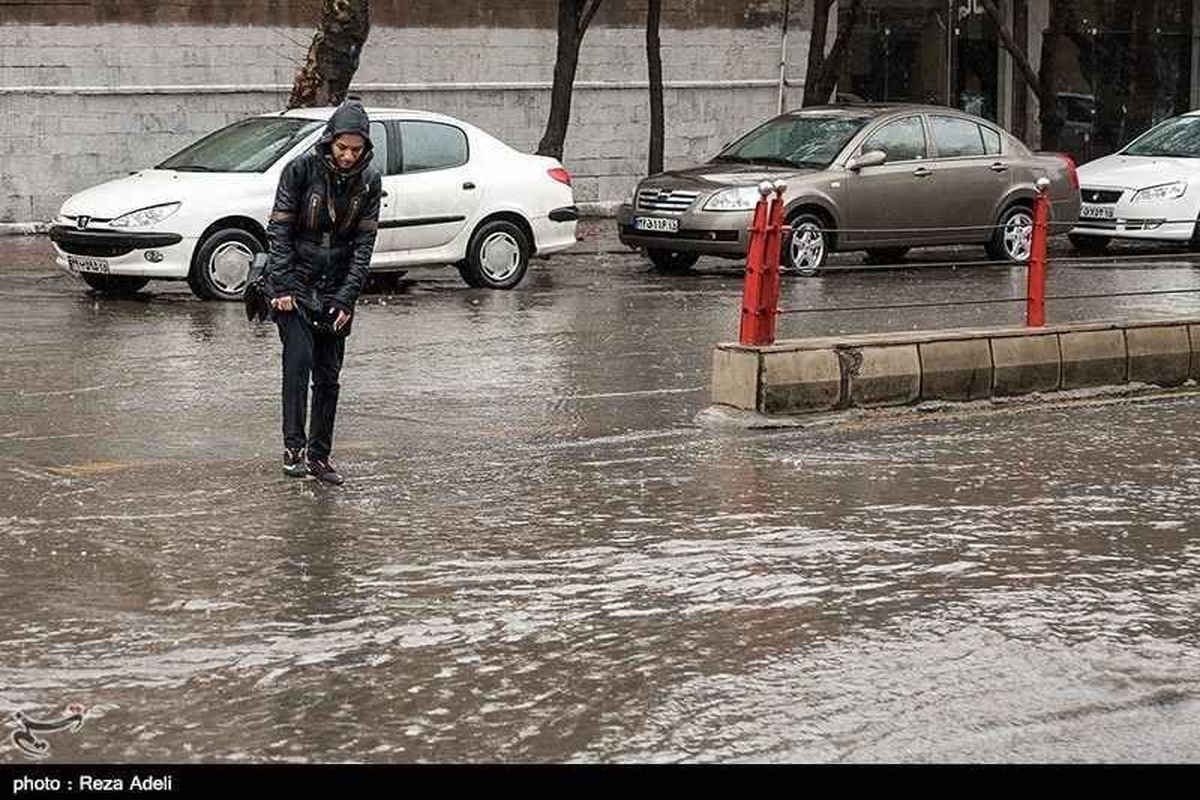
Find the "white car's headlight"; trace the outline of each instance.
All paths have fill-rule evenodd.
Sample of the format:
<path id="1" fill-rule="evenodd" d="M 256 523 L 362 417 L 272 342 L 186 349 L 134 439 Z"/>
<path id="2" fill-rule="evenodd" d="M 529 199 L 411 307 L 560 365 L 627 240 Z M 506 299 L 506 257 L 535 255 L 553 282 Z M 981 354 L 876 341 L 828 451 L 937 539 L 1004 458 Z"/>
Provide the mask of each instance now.
<path id="1" fill-rule="evenodd" d="M 1135 193 L 1131 202 L 1150 202 L 1177 199 L 1185 193 L 1188 184 L 1184 181 L 1173 182 L 1144 188 Z"/>
<path id="2" fill-rule="evenodd" d="M 713 195 L 705 204 L 704 210 L 711 211 L 741 211 L 754 209 L 760 197 L 758 186 L 747 186 L 723 190 Z"/>
<path id="3" fill-rule="evenodd" d="M 109 224 L 114 227 L 142 227 L 155 224 L 169 217 L 178 211 L 181 206 L 181 202 L 174 202 L 141 209 L 124 214 L 112 220 Z"/>

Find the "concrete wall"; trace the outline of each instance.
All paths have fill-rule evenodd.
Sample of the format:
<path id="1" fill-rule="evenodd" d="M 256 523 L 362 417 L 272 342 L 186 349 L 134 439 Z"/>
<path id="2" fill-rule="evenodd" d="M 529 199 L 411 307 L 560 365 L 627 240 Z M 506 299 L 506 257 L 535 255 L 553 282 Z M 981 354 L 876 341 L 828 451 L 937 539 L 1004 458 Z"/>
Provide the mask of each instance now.
<path id="1" fill-rule="evenodd" d="M 311 25 L 238 24 L 239 19 L 264 3 L 201 3 L 136 4 L 44 4 L 62 18 L 48 20 L 29 11 L 30 4 L 1 3 L 7 22 L 0 29 L 0 223 L 48 220 L 69 193 L 153 164 L 199 136 L 243 116 L 280 109 L 313 33 Z M 521 150 L 535 150 L 547 116 L 556 40 L 551 4 L 498 3 L 490 18 L 485 3 L 470 3 L 470 19 L 498 21 L 495 26 L 448 28 L 429 3 L 420 3 L 416 17 L 427 25 L 395 26 L 402 16 L 392 4 L 380 4 L 353 89 L 370 104 L 435 110 L 473 122 Z M 722 144 L 777 111 L 780 44 L 779 12 L 766 2 L 693 0 L 693 15 L 680 10 L 668 14 L 662 34 L 668 132 L 665 157 L 667 167 L 686 165 L 713 154 Z M 645 169 L 648 128 L 644 36 L 637 10 L 618 3 L 597 19 L 585 38 L 564 161 L 577 176 L 576 191 L 580 203 L 611 204 L 625 199 Z M 789 77 L 799 83 L 807 59 L 806 3 L 795 3 L 788 50 Z M 198 24 L 205 14 L 230 16 L 228 24 Z M 301 16 L 292 3 L 273 18 L 290 19 Z M 98 24 L 78 16 L 82 6 L 90 7 Z M 788 104 L 799 104 L 801 89 L 790 89 Z"/>
<path id="2" fill-rule="evenodd" d="M 932 400 L 959 401 L 1120 385 L 1132 383 L 1172 387 L 1200 378 L 1200 319 L 1081 323 L 1033 328 L 928 331 L 791 340 L 761 347 L 719 345 L 713 353 L 713 403 L 768 414 L 803 414 L 844 408 L 897 406 Z"/>

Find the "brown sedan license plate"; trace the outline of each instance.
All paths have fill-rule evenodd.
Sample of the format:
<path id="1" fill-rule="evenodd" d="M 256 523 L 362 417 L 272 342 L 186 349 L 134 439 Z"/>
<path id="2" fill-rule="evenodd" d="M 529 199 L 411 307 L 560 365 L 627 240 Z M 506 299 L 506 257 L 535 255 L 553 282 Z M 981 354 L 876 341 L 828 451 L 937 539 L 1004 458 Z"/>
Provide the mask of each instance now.
<path id="1" fill-rule="evenodd" d="M 646 217 L 634 217 L 634 229 L 642 231 L 676 233 L 679 229 L 679 220 L 670 218 Z"/>

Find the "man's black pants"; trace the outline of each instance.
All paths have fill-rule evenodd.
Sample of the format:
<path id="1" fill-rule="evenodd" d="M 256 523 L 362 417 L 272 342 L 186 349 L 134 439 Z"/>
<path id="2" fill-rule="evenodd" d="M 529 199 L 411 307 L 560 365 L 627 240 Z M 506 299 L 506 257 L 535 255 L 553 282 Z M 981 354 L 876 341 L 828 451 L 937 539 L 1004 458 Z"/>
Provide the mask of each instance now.
<path id="1" fill-rule="evenodd" d="M 311 460 L 326 460 L 331 452 L 339 389 L 338 380 L 344 357 L 345 337 L 316 330 L 297 312 L 277 312 L 276 319 L 283 347 L 282 390 L 283 432 L 285 447 L 292 451 L 307 447 L 307 457 Z M 306 437 L 306 416 L 310 376 L 312 384 L 311 426 Z"/>

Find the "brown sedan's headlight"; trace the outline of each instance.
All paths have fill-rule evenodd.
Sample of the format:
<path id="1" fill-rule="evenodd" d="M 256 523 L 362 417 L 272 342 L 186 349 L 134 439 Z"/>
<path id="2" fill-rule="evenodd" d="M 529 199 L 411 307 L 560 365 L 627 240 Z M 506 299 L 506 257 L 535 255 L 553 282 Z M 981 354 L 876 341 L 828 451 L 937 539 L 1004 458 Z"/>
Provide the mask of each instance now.
<path id="1" fill-rule="evenodd" d="M 705 211 L 743 211 L 752 210 L 756 205 L 760 196 L 757 186 L 753 185 L 722 190 L 716 193 L 707 201 L 703 207 Z"/>

